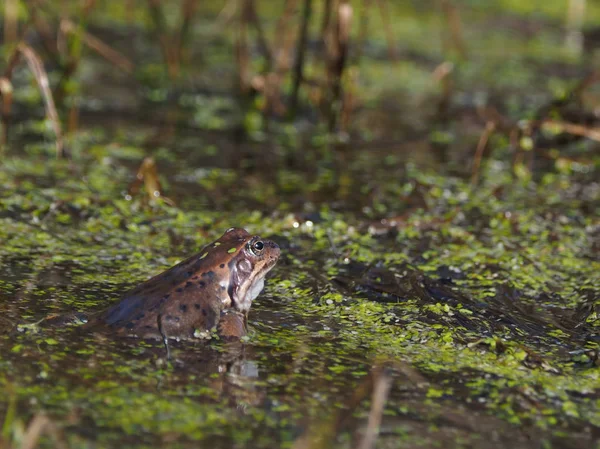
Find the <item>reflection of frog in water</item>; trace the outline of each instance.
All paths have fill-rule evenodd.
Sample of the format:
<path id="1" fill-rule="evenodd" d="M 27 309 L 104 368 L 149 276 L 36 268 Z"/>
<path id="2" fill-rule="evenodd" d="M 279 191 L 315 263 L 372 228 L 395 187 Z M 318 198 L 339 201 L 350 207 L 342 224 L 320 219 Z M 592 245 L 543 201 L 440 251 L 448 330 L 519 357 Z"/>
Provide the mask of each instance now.
<path id="1" fill-rule="evenodd" d="M 181 382 L 187 382 L 198 383 L 210 389 L 212 400 L 217 398 L 222 403 L 226 403 L 243 413 L 248 406 L 260 406 L 266 398 L 266 388 L 264 383 L 260 381 L 260 365 L 256 360 L 261 357 L 262 350 L 251 345 L 247 345 L 239 340 L 233 340 L 215 345 L 204 342 L 200 343 L 202 351 L 178 351 L 177 359 L 172 362 L 182 369 L 178 372 L 185 375 Z M 146 348 L 144 356 L 160 359 L 163 352 L 158 347 Z M 193 376 L 202 381 L 186 381 L 186 376 Z M 190 343 L 172 342 L 171 344 L 178 346 L 184 345 L 188 347 Z"/>
<path id="2" fill-rule="evenodd" d="M 95 317 L 85 327 L 95 329 L 107 328 L 120 335 L 139 337 L 161 337 L 166 344 L 167 338 L 187 339 L 210 332 L 214 327 L 223 338 L 238 338 L 246 335 L 247 314 L 253 301 L 263 289 L 265 275 L 276 264 L 281 251 L 274 242 L 251 235 L 243 229 L 231 228 L 225 232 L 221 238 L 205 247 L 202 251 L 129 291 L 119 302 Z"/>

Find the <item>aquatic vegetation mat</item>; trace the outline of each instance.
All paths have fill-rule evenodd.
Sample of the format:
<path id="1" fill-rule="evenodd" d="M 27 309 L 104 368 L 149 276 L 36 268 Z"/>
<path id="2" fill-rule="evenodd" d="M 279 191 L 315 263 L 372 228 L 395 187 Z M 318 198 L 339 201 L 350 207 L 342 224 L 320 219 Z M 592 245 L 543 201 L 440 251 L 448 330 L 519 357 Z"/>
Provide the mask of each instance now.
<path id="1" fill-rule="evenodd" d="M 546 173 L 535 179 L 518 177 L 490 162 L 481 185 L 475 188 L 458 178 L 419 171 L 409 163 L 398 173 L 380 172 L 378 186 L 389 190 L 378 198 L 387 217 L 356 208 L 368 192 L 346 201 L 342 191 L 335 211 L 325 203 L 315 203 L 310 212 L 270 209 L 269 183 L 254 175 L 231 180 L 239 185 L 252 181 L 256 212 L 234 206 L 245 203 L 248 191 L 229 189 L 225 169 L 222 183 L 198 183 L 193 197 L 200 201 L 228 189 L 229 203 L 221 207 L 179 207 L 158 199 L 148 202 L 145 193 L 123 194 L 137 172 L 106 156 L 110 149 L 96 148 L 94 157 L 70 162 L 9 157 L 1 169 L 0 284 L 0 380 L 5 423 L 4 439 L 14 441 L 32 416 L 49 416 L 63 444 L 108 446 L 122 440 L 125 447 L 156 447 L 167 443 L 190 448 L 199 440 L 218 447 L 351 447 L 367 433 L 372 396 L 382 368 L 390 378 L 377 447 L 427 447 L 442 440 L 448 447 L 486 447 L 491 439 L 500 447 L 530 447 L 532 438 L 552 447 L 591 446 L 600 423 L 597 310 L 600 292 L 600 188 L 592 172 Z M 173 361 L 169 363 L 159 342 L 117 339 L 80 331 L 77 321 L 61 327 L 43 326 L 42 318 L 74 312 L 91 313 L 107 307 L 128 288 L 192 254 L 234 224 L 279 242 L 283 256 L 250 312 L 251 335 L 241 343 L 229 344 L 217 341 L 173 343 Z M 307 193 L 296 184 L 279 197 L 283 204 Z M 51 435 L 41 441 L 52 445 Z"/>

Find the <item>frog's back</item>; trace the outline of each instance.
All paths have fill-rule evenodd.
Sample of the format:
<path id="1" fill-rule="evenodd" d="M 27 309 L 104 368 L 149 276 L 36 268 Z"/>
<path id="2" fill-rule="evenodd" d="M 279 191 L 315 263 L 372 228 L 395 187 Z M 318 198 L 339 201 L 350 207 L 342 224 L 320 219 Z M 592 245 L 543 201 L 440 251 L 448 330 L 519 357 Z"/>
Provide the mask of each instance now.
<path id="1" fill-rule="evenodd" d="M 227 288 L 229 280 L 229 267 L 217 257 L 206 247 L 200 253 L 185 260 L 175 266 L 143 283 L 126 293 L 120 301 L 99 315 L 89 326 L 96 327 L 104 325 L 115 331 L 138 336 L 159 336 L 158 322 L 160 318 L 167 334 L 169 331 L 179 336 L 185 336 L 189 333 L 193 334 L 194 329 L 210 329 L 216 325 L 223 306 L 229 299 Z"/>
<path id="2" fill-rule="evenodd" d="M 95 321 L 96 325 L 104 325 L 117 332 L 143 337 L 159 335 L 159 320 L 168 335 L 179 336 L 192 336 L 195 329 L 209 329 L 215 326 L 222 307 L 221 302 L 221 294 L 222 288 L 209 279 L 210 275 L 203 275 L 185 276 L 182 281 L 178 276 L 169 276 L 171 271 L 180 267 L 176 267 L 144 283 L 127 293 L 120 301 L 98 316 Z"/>

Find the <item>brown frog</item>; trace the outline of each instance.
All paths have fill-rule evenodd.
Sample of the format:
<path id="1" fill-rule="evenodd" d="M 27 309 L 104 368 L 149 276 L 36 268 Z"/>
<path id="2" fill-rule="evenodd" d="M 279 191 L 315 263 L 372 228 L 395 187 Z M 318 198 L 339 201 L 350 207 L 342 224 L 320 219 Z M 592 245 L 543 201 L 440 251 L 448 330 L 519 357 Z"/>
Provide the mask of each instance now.
<path id="1" fill-rule="evenodd" d="M 246 334 L 247 315 L 253 301 L 263 289 L 265 276 L 275 265 L 280 255 L 280 249 L 274 242 L 251 235 L 241 228 L 230 228 L 217 240 L 207 246 L 197 254 L 132 289 L 117 303 L 88 323 L 88 327 L 107 327 L 118 334 L 145 338 L 160 337 L 166 343 L 168 338 L 184 339 L 201 336 L 216 327 L 220 335 L 225 338 L 238 338 Z"/>

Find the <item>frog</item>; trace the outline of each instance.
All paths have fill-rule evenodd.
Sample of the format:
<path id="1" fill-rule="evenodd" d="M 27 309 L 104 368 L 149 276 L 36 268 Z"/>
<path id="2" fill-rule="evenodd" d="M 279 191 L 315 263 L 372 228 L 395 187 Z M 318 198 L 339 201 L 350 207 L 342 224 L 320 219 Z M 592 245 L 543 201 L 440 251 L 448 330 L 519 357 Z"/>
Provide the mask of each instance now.
<path id="1" fill-rule="evenodd" d="M 104 329 L 118 335 L 162 339 L 168 349 L 167 339 L 189 339 L 209 336 L 213 330 L 226 339 L 240 338 L 246 335 L 248 314 L 253 302 L 263 289 L 265 276 L 276 264 L 280 256 L 280 247 L 274 242 L 251 234 L 242 228 L 229 228 L 219 239 L 209 244 L 196 254 L 128 291 L 119 301 L 93 318 L 86 324 L 86 328 Z"/>

